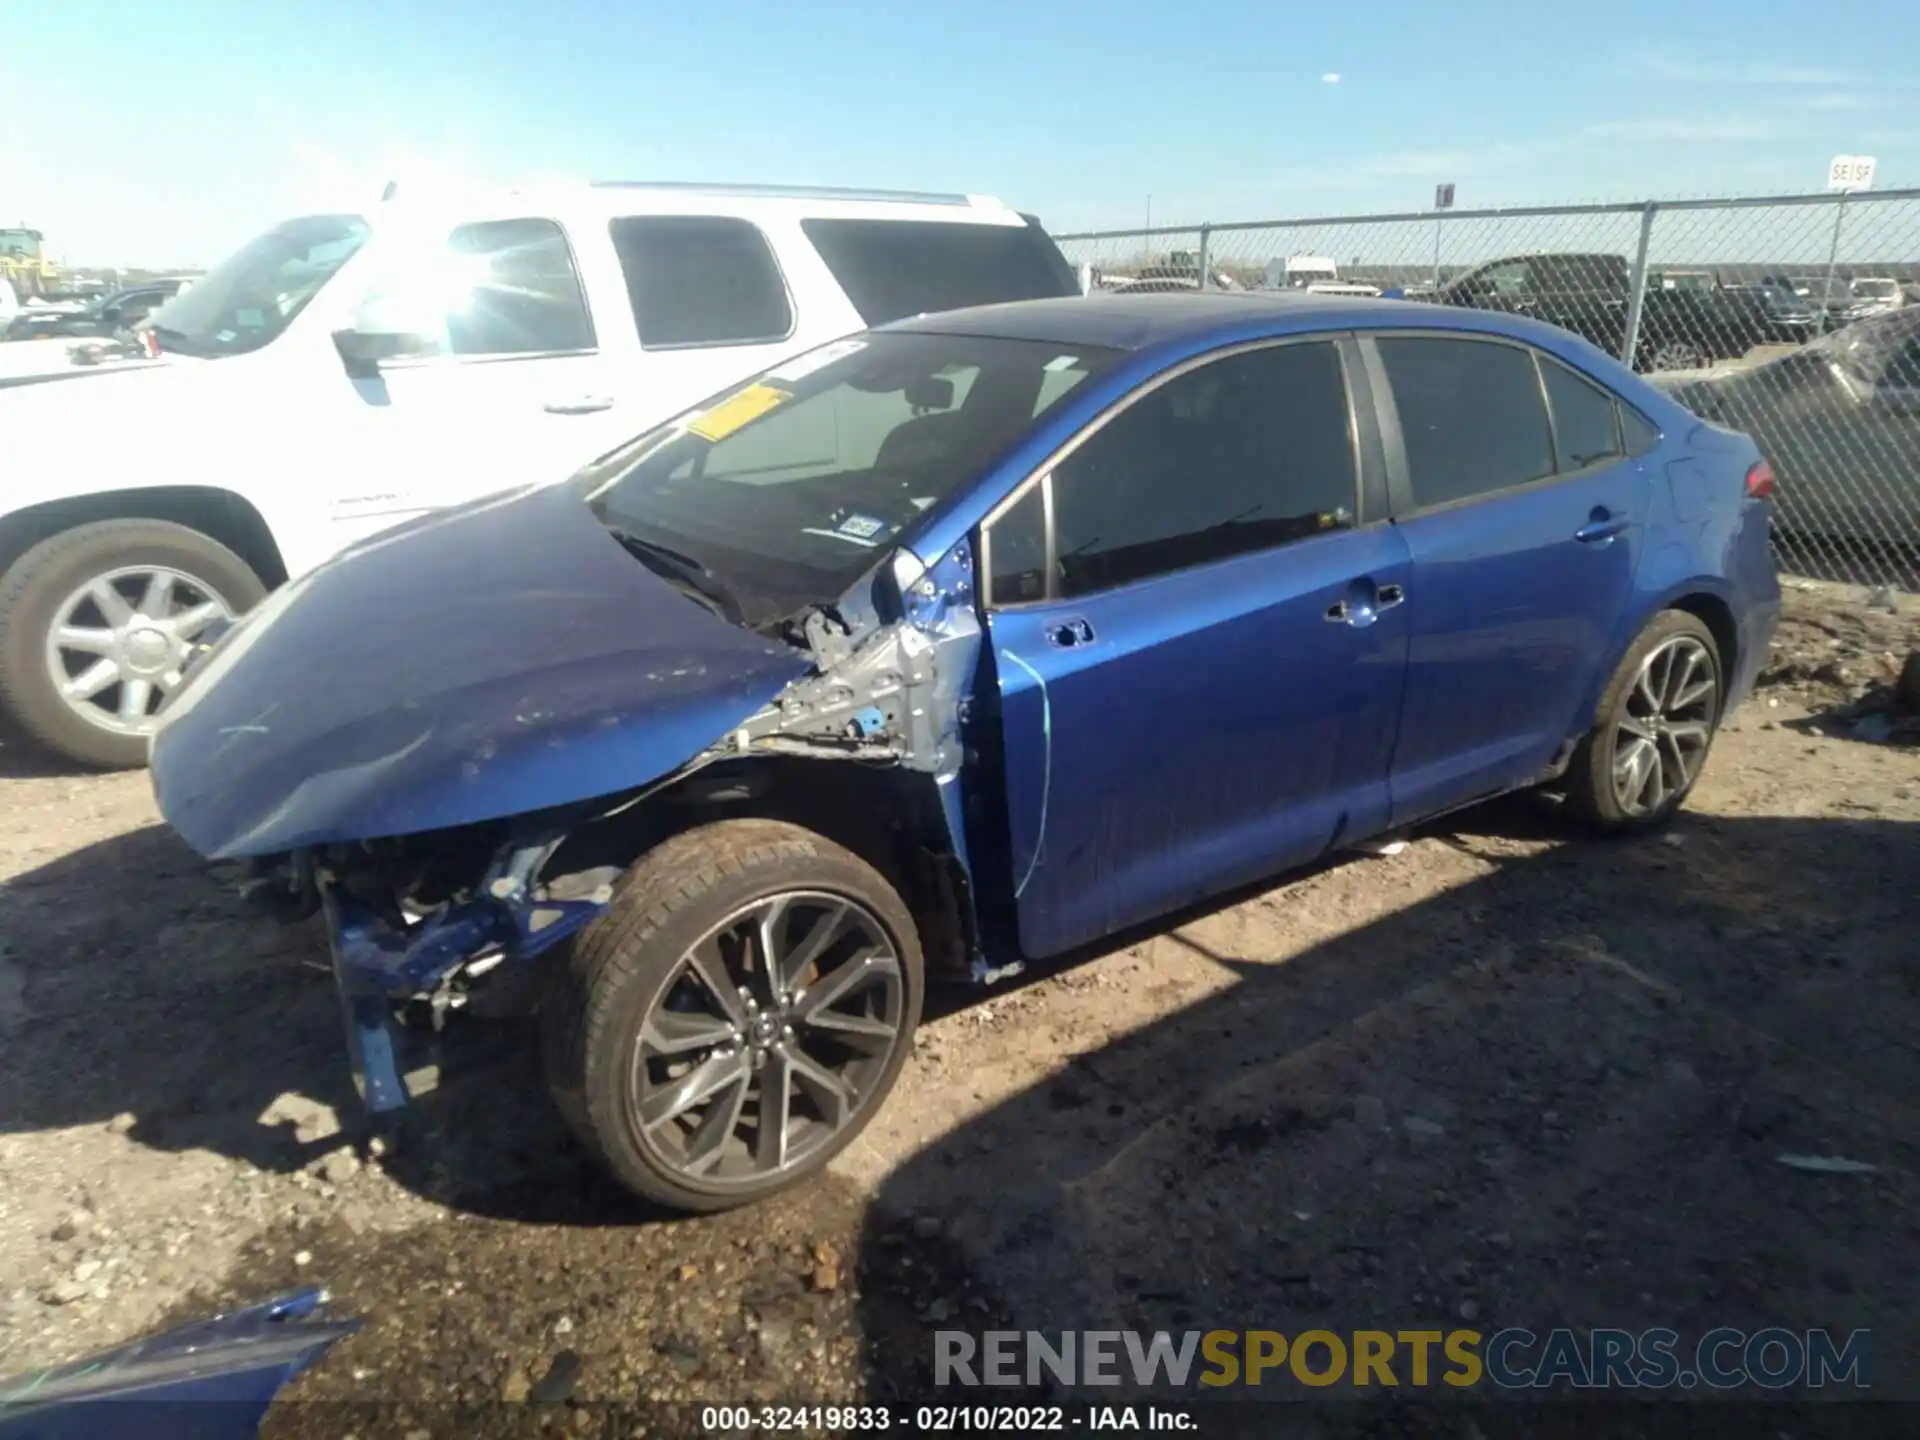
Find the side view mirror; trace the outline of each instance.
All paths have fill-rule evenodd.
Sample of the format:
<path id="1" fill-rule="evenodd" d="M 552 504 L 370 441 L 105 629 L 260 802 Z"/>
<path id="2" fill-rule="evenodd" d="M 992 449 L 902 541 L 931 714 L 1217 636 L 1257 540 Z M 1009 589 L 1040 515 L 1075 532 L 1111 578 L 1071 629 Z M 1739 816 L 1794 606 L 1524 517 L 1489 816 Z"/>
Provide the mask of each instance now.
<path id="1" fill-rule="evenodd" d="M 434 347 L 427 337 L 415 334 L 349 328 L 333 332 L 332 339 L 348 375 L 356 379 L 377 377 L 381 362 L 407 356 L 432 353 Z"/>

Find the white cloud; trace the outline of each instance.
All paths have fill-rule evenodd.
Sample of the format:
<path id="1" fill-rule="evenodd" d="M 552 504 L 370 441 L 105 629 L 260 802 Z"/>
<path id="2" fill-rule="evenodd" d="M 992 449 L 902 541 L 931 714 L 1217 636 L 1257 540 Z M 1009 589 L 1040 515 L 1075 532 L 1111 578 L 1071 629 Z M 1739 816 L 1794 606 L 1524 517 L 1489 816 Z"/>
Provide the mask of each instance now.
<path id="1" fill-rule="evenodd" d="M 1324 72 L 1320 78 L 1323 84 L 1334 85 L 1341 83 L 1342 75 L 1338 72 Z"/>
<path id="2" fill-rule="evenodd" d="M 1849 84 L 1852 78 L 1844 72 L 1817 67 L 1785 65 L 1766 62 L 1737 62 L 1684 60 L 1661 54 L 1647 54 L 1636 57 L 1624 69 L 1633 78 L 1696 84 L 1764 85 L 1775 86 L 1832 86 Z"/>
<path id="3" fill-rule="evenodd" d="M 1753 141 L 1774 138 L 1780 133 L 1776 124 L 1763 118 L 1734 115 L 1687 118 L 1648 117 L 1604 122 L 1585 127 L 1583 134 L 1593 138 L 1688 143 Z"/>

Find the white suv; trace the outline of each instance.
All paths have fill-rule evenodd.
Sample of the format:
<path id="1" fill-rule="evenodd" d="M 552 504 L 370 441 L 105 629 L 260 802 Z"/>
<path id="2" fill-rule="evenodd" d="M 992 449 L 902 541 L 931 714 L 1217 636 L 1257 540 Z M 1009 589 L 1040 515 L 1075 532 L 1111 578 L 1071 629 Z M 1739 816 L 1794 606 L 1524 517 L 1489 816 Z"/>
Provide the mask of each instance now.
<path id="1" fill-rule="evenodd" d="M 1037 221 L 990 199 L 957 195 L 614 183 L 570 185 L 466 199 L 389 197 L 366 212 L 304 215 L 256 238 L 150 317 L 157 364 L 0 391 L 0 711 L 71 760 L 105 767 L 144 764 L 150 718 L 177 679 L 195 636 L 356 541 L 414 515 L 532 480 L 563 477 L 620 442 L 787 356 L 893 318 L 975 304 L 1080 293 L 1077 277 Z"/>

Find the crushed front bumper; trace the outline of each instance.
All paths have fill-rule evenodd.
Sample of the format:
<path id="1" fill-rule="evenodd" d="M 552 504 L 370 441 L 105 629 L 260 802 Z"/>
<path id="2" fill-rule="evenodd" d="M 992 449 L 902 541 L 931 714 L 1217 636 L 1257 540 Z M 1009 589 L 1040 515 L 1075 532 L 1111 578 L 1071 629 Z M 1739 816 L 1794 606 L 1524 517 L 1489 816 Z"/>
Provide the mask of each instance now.
<path id="1" fill-rule="evenodd" d="M 412 1099 L 401 1064 L 397 1008 L 422 999 L 444 1002 L 456 976 L 529 961 L 576 933 L 605 908 L 606 900 L 535 899 L 508 878 L 495 878 L 491 887 L 495 892 L 460 905 L 448 906 L 402 929 L 322 879 L 321 897 L 356 1089 L 370 1112 L 381 1113 L 403 1108 Z"/>

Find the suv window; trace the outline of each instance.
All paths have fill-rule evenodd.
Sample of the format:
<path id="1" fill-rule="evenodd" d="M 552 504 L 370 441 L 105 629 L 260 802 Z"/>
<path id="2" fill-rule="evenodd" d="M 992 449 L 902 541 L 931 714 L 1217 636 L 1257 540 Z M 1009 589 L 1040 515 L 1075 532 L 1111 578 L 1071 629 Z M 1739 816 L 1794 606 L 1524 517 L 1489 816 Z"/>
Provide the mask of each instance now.
<path id="1" fill-rule="evenodd" d="M 1514 345 L 1480 340 L 1428 337 L 1390 337 L 1376 342 L 1393 394 L 1404 441 L 1415 506 L 1424 508 L 1470 499 L 1550 476 L 1556 469 L 1551 430 L 1531 352 Z"/>
<path id="2" fill-rule="evenodd" d="M 1054 554 L 1060 595 L 1070 597 L 1353 526 L 1357 478 L 1350 409 L 1339 356 L 1334 343 L 1321 341 L 1274 346 L 1221 359 L 1180 375 L 1137 399 L 1074 451 L 1053 472 Z"/>
<path id="3" fill-rule="evenodd" d="M 1531 284 L 1531 274 L 1529 262 L 1523 258 L 1490 265 L 1479 276 L 1480 284 L 1488 293 L 1507 296 L 1515 296 L 1527 293 Z"/>
<path id="4" fill-rule="evenodd" d="M 1078 283 L 1053 241 L 1036 225 L 809 218 L 801 227 L 868 327 L 906 317 L 984 304 L 1079 294 Z"/>
<path id="5" fill-rule="evenodd" d="M 1627 287 L 1628 275 L 1624 258 L 1600 254 L 1568 254 L 1536 257 L 1533 262 L 1533 276 L 1536 289 L 1558 294 L 1601 295 L 1623 295 Z"/>
<path id="6" fill-rule="evenodd" d="M 1560 469 L 1564 472 L 1582 469 L 1623 453 L 1617 428 L 1615 404 L 1612 396 L 1559 362 L 1545 356 L 1537 357 L 1545 381 Z"/>
<path id="7" fill-rule="evenodd" d="M 661 215 L 617 218 L 610 223 L 610 235 L 621 265 L 641 342 L 645 348 L 740 344 L 783 340 L 792 333 L 794 321 L 785 283 L 765 235 L 750 221 L 729 217 Z"/>
<path id="8" fill-rule="evenodd" d="M 455 355 L 510 355 L 591 350 L 596 339 L 568 242 L 559 225 L 548 219 L 524 218 L 461 225 L 452 231 L 447 244 L 459 269 L 455 300 L 446 316 L 447 351 Z"/>

